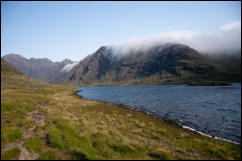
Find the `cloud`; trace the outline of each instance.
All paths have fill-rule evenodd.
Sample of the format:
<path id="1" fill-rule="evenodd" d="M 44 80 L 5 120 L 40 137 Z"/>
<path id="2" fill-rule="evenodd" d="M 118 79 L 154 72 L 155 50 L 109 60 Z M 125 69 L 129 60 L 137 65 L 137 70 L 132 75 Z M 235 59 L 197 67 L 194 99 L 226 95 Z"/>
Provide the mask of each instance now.
<path id="1" fill-rule="evenodd" d="M 240 28 L 241 30 L 241 21 L 234 21 L 234 22 L 227 24 L 224 25 L 220 27 L 220 30 L 226 30 L 224 31 L 228 30 L 231 30 L 236 28 Z"/>
<path id="2" fill-rule="evenodd" d="M 115 44 L 110 46 L 115 54 L 120 54 L 124 55 L 133 52 L 143 51 L 144 52 L 153 47 L 157 45 L 160 45 L 168 43 L 175 43 L 184 44 L 189 46 L 203 53 L 216 53 L 225 52 L 236 51 L 241 49 L 241 21 L 236 21 L 231 23 L 223 25 L 214 30 L 208 32 L 192 31 L 188 30 L 182 31 L 178 31 L 164 32 L 143 37 L 133 37 L 126 41 Z"/>
<path id="3" fill-rule="evenodd" d="M 78 64 L 78 62 L 74 62 L 74 63 L 66 65 L 59 71 L 63 72 L 69 72 L 72 68 Z"/>

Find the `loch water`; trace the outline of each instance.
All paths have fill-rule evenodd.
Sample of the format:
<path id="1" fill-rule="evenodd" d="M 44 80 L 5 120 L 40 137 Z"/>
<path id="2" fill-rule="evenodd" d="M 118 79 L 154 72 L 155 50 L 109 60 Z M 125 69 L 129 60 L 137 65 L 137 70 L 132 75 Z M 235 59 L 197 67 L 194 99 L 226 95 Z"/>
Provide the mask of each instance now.
<path id="1" fill-rule="evenodd" d="M 241 83 L 235 83 L 230 86 L 189 86 L 185 84 L 179 85 L 131 85 L 109 86 L 77 87 L 81 90 L 77 94 L 87 99 L 102 101 L 117 104 L 122 104 L 131 107 L 144 110 L 189 127 L 206 134 L 240 143 L 241 141 Z"/>

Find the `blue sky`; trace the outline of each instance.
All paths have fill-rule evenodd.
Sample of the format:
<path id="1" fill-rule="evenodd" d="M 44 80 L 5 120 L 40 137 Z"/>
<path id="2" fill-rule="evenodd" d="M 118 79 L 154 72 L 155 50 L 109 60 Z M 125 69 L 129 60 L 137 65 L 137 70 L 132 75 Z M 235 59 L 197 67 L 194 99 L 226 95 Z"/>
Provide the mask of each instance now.
<path id="1" fill-rule="evenodd" d="M 241 21 L 241 2 L 194 2 L 117 2 L 53 2 L 1 2 L 1 55 L 12 53 L 19 54 L 27 58 L 35 57 L 36 58 L 48 58 L 54 61 L 61 61 L 66 58 L 72 59 L 77 61 L 94 52 L 100 47 L 104 45 L 109 45 L 124 41 L 136 36 L 140 37 L 163 32 L 187 30 L 203 32 L 207 32 L 225 24 L 237 21 Z"/>

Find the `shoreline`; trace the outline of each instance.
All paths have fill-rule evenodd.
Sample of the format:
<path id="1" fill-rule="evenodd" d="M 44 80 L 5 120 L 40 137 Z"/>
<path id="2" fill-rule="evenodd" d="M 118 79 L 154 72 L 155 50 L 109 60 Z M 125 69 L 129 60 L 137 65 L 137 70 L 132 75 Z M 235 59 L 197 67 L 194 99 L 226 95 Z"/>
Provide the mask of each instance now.
<path id="1" fill-rule="evenodd" d="M 141 84 L 116 84 L 117 83 L 113 84 L 94 84 L 78 85 L 74 86 L 77 87 L 75 86 L 81 87 L 92 87 L 105 86 L 109 87 L 107 86 L 139 86 L 154 85 L 180 85 L 195 86 L 204 86 L 202 85 L 189 85 L 189 82 L 178 83 L 176 82 L 167 82 L 169 83 L 165 82 L 167 83 L 152 83 L 148 84 L 150 83 L 145 84 L 141 83 Z M 232 86 L 234 84 L 241 84 L 241 82 L 230 82 L 230 85 L 226 85 L 227 86 Z M 226 86 L 224 85 L 204 85 L 207 86 L 216 86 L 221 87 Z"/>
<path id="2" fill-rule="evenodd" d="M 121 108 L 123 108 L 135 111 L 145 113 L 143 114 L 148 115 L 154 117 L 155 117 L 164 121 L 169 124 L 175 125 L 178 129 L 179 128 L 190 131 L 196 134 L 201 136 L 205 136 L 210 138 L 214 138 L 215 140 L 219 140 L 230 143 L 236 145 L 241 146 L 241 143 L 240 143 L 230 140 L 209 135 L 197 130 L 185 125 L 183 125 L 180 123 L 173 120 L 167 119 L 157 114 L 144 109 L 141 109 L 137 108 L 122 104 L 117 104 L 104 101 L 95 100 L 89 99 L 84 98 L 84 97 L 77 94 L 78 93 L 82 91 L 79 89 L 75 91 L 74 90 L 74 95 L 79 97 L 85 100 L 88 100 L 100 102 L 111 104 L 119 106 Z"/>

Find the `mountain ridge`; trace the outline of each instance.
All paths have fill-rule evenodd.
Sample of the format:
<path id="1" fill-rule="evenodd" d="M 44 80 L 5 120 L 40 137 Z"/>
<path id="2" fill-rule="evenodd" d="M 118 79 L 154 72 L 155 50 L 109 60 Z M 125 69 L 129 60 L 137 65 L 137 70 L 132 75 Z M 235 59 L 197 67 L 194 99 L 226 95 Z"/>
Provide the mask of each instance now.
<path id="1" fill-rule="evenodd" d="M 188 78 L 196 75 L 200 75 L 205 74 L 210 71 L 215 69 L 216 67 L 209 63 L 207 61 L 205 57 L 197 51 L 193 49 L 186 45 L 178 44 L 167 44 L 163 46 L 157 46 L 148 50 L 144 52 L 132 52 L 128 54 L 121 57 L 114 55 L 112 50 L 108 47 L 103 46 L 99 48 L 96 52 L 88 56 L 84 59 L 69 72 L 65 77 L 65 82 L 70 82 L 78 84 L 110 84 L 121 83 L 138 84 L 155 83 L 153 84 L 163 83 L 184 81 L 188 81 Z"/>
<path id="2" fill-rule="evenodd" d="M 28 59 L 21 56 L 22 55 L 14 54 L 9 54 L 2 57 L 5 61 L 6 61 L 20 70 L 21 72 L 30 77 L 51 83 L 58 83 L 59 80 L 65 73 L 61 71 L 62 68 L 67 65 L 73 63 L 73 61 L 66 59 L 60 62 L 54 62 L 47 58 L 32 58 Z"/>

